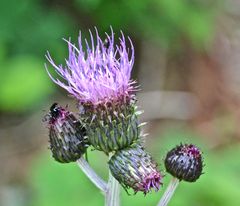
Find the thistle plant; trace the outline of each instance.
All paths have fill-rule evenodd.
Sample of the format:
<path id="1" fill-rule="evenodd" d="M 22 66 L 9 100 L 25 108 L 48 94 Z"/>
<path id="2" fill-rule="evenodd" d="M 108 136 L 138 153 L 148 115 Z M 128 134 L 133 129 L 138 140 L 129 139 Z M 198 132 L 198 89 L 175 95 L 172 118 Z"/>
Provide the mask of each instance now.
<path id="1" fill-rule="evenodd" d="M 142 112 L 138 110 L 136 103 L 136 92 L 138 87 L 135 81 L 131 80 L 131 73 L 134 62 L 134 49 L 133 44 L 130 38 L 125 38 L 123 32 L 115 45 L 114 31 L 111 28 L 111 34 L 106 34 L 105 40 L 102 40 L 99 35 L 96 28 L 94 36 L 90 30 L 90 43 L 85 39 L 84 43 L 80 33 L 77 46 L 69 40 L 64 40 L 68 43 L 69 57 L 65 61 L 65 66 L 56 64 L 48 51 L 46 58 L 54 69 L 58 77 L 54 77 L 46 66 L 47 71 L 52 81 L 67 91 L 77 101 L 78 115 L 75 115 L 71 112 L 55 103 L 50 108 L 49 114 L 44 117 L 48 124 L 50 148 L 54 159 L 61 163 L 77 162 L 77 163 L 83 171 L 90 179 L 105 195 L 105 205 L 112 206 L 116 206 L 120 204 L 119 197 L 119 184 L 127 191 L 131 188 L 136 193 L 141 191 L 145 195 L 153 190 L 158 191 L 162 184 L 163 175 L 161 174 L 156 162 L 153 159 L 150 154 L 146 152 L 142 144 L 143 134 L 141 130 L 142 125 L 139 121 L 139 116 Z M 84 154 L 86 153 L 89 146 L 104 153 L 109 156 L 109 178 L 108 183 L 101 179 L 84 158 Z M 168 168 L 176 168 L 175 164 L 174 166 Z"/>

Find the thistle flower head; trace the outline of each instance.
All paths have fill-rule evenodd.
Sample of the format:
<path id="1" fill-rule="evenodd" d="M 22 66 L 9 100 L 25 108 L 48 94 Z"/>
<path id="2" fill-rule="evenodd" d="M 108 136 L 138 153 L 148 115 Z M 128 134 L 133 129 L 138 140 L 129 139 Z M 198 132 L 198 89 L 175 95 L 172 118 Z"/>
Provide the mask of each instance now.
<path id="1" fill-rule="evenodd" d="M 179 144 L 181 145 L 177 146 L 168 152 L 167 155 L 165 159 L 165 163 L 166 171 L 172 175 L 180 180 L 184 180 L 190 182 L 194 182 L 199 178 L 202 173 L 203 164 L 202 155 L 201 151 L 195 145 L 191 144 Z"/>
<path id="2" fill-rule="evenodd" d="M 69 41 L 67 41 L 69 50 L 69 56 L 66 62 L 66 66 L 61 65 L 57 66 L 52 59 L 49 52 L 46 57 L 60 77 L 56 79 L 52 77 L 48 70 L 48 74 L 54 82 L 66 90 L 78 100 L 80 113 L 85 125 L 91 145 L 96 149 L 103 151 L 107 154 L 129 146 L 139 138 L 140 132 L 136 109 L 134 92 L 136 89 L 135 82 L 130 79 L 132 69 L 134 61 L 134 49 L 131 40 L 128 38 L 131 47 L 127 49 L 125 37 L 122 32 L 119 40 L 119 44 L 115 46 L 114 38 L 114 34 L 112 30 L 110 35 L 106 34 L 106 42 L 99 37 L 97 29 L 95 29 L 95 36 L 90 32 L 91 43 L 86 40 L 82 42 L 81 33 L 78 39 L 78 47 Z M 85 51 L 83 47 L 83 43 L 86 47 Z"/>
<path id="3" fill-rule="evenodd" d="M 80 103 L 89 103 L 96 105 L 108 102 L 118 101 L 121 97 L 129 97 L 134 90 L 134 81 L 130 80 L 131 71 L 134 63 L 134 49 L 131 41 L 128 37 L 131 46 L 129 50 L 127 47 L 125 38 L 122 32 L 120 39 L 120 44 L 115 46 L 114 41 L 114 34 L 111 29 L 111 35 L 106 34 L 106 38 L 107 44 L 99 37 L 97 29 L 95 29 L 96 37 L 96 41 L 90 31 L 91 42 L 89 43 L 85 39 L 86 50 L 84 52 L 81 32 L 78 39 L 78 46 L 76 46 L 68 40 L 69 57 L 65 60 L 66 66 L 55 64 L 49 53 L 46 56 L 47 59 L 55 69 L 57 73 L 65 82 L 57 78 L 58 79 L 53 78 L 49 72 L 48 73 L 52 80 L 57 84 L 68 91 L 72 95 L 77 98 Z"/>
<path id="4" fill-rule="evenodd" d="M 113 155 L 109 161 L 109 167 L 112 174 L 119 182 L 125 189 L 132 188 L 135 192 L 142 191 L 145 195 L 152 190 L 158 191 L 162 183 L 162 176 L 158 170 L 156 165 L 149 154 L 145 152 L 145 150 L 140 145 L 136 145 L 132 147 L 118 151 L 115 155 Z"/>
<path id="5" fill-rule="evenodd" d="M 66 163 L 75 161 L 83 155 L 86 151 L 88 145 L 88 141 L 86 135 L 86 130 L 72 113 L 68 111 L 64 108 L 60 106 L 55 102 L 50 108 L 50 110 L 43 120 L 47 122 L 49 130 L 49 135 L 50 149 L 52 153 L 53 158 L 57 161 L 62 163 Z"/>

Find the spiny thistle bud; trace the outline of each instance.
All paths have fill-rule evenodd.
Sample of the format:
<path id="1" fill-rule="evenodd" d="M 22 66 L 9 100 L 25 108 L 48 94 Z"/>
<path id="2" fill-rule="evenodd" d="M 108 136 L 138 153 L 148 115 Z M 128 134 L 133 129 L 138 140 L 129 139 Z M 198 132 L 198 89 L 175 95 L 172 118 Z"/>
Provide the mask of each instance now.
<path id="1" fill-rule="evenodd" d="M 131 40 L 129 39 L 131 49 L 127 49 L 124 34 L 119 38 L 120 44 L 116 46 L 114 44 L 114 35 L 113 30 L 110 36 L 106 34 L 107 45 L 99 36 L 96 29 L 96 38 L 95 42 L 91 31 L 90 33 L 91 41 L 90 45 L 85 39 L 87 50 L 83 52 L 81 33 L 78 40 L 78 48 L 69 41 L 67 41 L 69 49 L 69 57 L 64 68 L 62 65 L 57 66 L 52 59 L 49 53 L 46 57 L 60 76 L 66 83 L 58 79 L 54 79 L 48 71 L 49 75 L 54 82 L 66 90 L 78 100 L 81 118 L 84 122 L 91 145 L 97 149 L 103 151 L 107 154 L 111 152 L 120 150 L 129 146 L 138 140 L 140 133 L 138 118 L 139 112 L 136 111 L 136 102 L 134 93 L 136 90 L 135 82 L 130 79 L 131 72 L 134 61 L 134 49 Z"/>
<path id="2" fill-rule="evenodd" d="M 162 176 L 158 170 L 156 163 L 154 163 L 151 156 L 147 153 L 145 151 L 140 145 L 134 145 L 134 146 L 117 152 L 113 155 L 109 161 L 109 167 L 112 174 L 119 182 L 123 186 L 125 190 L 132 188 L 135 192 L 142 191 L 145 195 L 153 189 L 158 192 L 161 184 Z"/>
<path id="3" fill-rule="evenodd" d="M 44 121 L 48 121 L 49 134 L 50 150 L 52 151 L 52 155 L 55 160 L 62 163 L 67 163 L 75 161 L 81 157 L 86 151 L 87 146 L 88 146 L 85 128 L 81 124 L 73 114 L 57 104 L 58 103 L 54 103 L 50 108 L 50 113 L 45 116 Z"/>
<path id="4" fill-rule="evenodd" d="M 192 144 L 179 144 L 181 145 L 177 146 L 167 153 L 167 155 L 165 159 L 165 165 L 166 171 L 172 175 L 180 180 L 184 180 L 190 182 L 194 182 L 199 178 L 202 173 L 203 163 L 201 151 L 194 145 Z"/>

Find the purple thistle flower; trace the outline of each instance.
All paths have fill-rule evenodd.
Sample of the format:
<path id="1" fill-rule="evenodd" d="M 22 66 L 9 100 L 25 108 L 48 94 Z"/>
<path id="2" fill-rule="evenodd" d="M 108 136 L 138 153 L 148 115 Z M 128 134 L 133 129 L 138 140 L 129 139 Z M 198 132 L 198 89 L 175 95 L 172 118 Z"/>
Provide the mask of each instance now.
<path id="1" fill-rule="evenodd" d="M 74 44 L 67 40 L 69 52 L 69 56 L 66 60 L 66 66 L 56 65 L 48 52 L 46 56 L 47 59 L 55 69 L 58 75 L 66 81 L 65 83 L 58 79 L 53 78 L 47 68 L 47 71 L 52 80 L 61 87 L 65 89 L 82 103 L 86 103 L 89 102 L 95 105 L 101 104 L 103 102 L 116 101 L 123 96 L 128 97 L 135 89 L 134 85 L 135 81 L 130 80 L 131 72 L 134 62 L 134 49 L 130 38 L 128 38 L 131 46 L 131 55 L 129 58 L 129 49 L 127 49 L 124 35 L 121 32 L 120 44 L 116 46 L 114 44 L 114 34 L 111 29 L 111 35 L 106 34 L 107 45 L 99 36 L 96 28 L 96 46 L 91 30 L 90 33 L 91 40 L 90 45 L 85 38 L 86 51 L 83 50 L 81 32 L 78 39 L 78 49 Z"/>
<path id="2" fill-rule="evenodd" d="M 151 156 L 147 153 L 145 151 L 141 145 L 135 145 L 135 146 L 121 150 L 114 154 L 109 161 L 109 167 L 112 174 L 127 191 L 128 187 L 133 189 L 135 193 L 142 191 L 145 195 L 153 189 L 158 192 L 162 183 L 162 176 L 157 168 L 157 164 L 153 161 Z"/>
<path id="3" fill-rule="evenodd" d="M 48 60 L 55 69 L 56 73 L 66 82 L 52 77 L 48 70 L 48 74 L 54 82 L 66 90 L 78 100 L 81 119 L 85 126 L 89 140 L 93 147 L 99 150 L 103 151 L 107 154 L 110 152 L 125 148 L 138 141 L 140 133 L 140 126 L 138 120 L 138 116 L 140 113 L 136 111 L 135 98 L 134 92 L 136 91 L 135 81 L 130 80 L 131 72 L 134 62 L 134 48 L 129 37 L 130 49 L 127 48 L 125 38 L 122 32 L 119 41 L 119 45 L 115 45 L 113 32 L 111 29 L 111 35 L 106 34 L 106 38 L 107 44 L 100 38 L 96 29 L 96 39 L 94 42 L 94 38 L 90 30 L 91 43 L 89 44 L 85 39 L 86 51 L 83 50 L 81 32 L 78 41 L 78 48 L 68 40 L 69 56 L 66 62 L 66 66 L 61 65 L 57 66 L 52 59 L 49 53 L 46 56 Z"/>

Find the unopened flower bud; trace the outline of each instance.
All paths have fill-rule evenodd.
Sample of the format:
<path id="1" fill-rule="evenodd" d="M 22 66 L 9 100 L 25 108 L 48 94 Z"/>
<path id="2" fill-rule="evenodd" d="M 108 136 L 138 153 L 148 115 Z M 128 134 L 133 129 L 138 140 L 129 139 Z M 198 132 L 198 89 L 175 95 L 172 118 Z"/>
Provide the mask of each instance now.
<path id="1" fill-rule="evenodd" d="M 48 121 L 49 134 L 50 150 L 52 151 L 52 155 L 55 160 L 62 163 L 66 163 L 75 161 L 81 157 L 86 151 L 88 144 L 86 134 L 86 130 L 72 113 L 68 111 L 64 108 L 60 106 L 56 103 L 51 106 L 49 114 L 45 115 L 45 121 Z"/>
<path id="2" fill-rule="evenodd" d="M 152 157 L 147 153 L 145 151 L 140 145 L 136 145 L 133 147 L 124 149 L 117 152 L 113 155 L 109 161 L 109 167 L 112 174 L 119 182 L 123 186 L 125 190 L 132 188 L 135 192 L 142 191 L 145 195 L 152 190 L 158 191 L 161 185 L 162 176 L 158 170 L 155 162 L 153 162 Z"/>
<path id="3" fill-rule="evenodd" d="M 203 164 L 201 151 L 194 145 L 192 144 L 182 144 L 178 146 L 177 146 L 168 152 L 166 157 L 165 160 L 165 165 L 166 171 L 172 175 L 180 180 L 184 180 L 190 182 L 194 182 L 199 178 L 202 173 Z"/>

